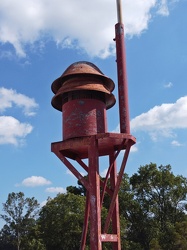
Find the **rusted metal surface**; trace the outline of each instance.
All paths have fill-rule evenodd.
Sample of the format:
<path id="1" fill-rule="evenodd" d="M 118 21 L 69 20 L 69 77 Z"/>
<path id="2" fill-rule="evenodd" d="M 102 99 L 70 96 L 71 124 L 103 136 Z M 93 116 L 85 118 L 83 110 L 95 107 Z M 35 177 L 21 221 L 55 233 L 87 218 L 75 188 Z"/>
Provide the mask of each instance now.
<path id="1" fill-rule="evenodd" d="M 62 109 L 63 113 L 63 136 L 64 140 L 71 138 L 78 137 L 94 135 L 98 133 L 106 133 L 107 131 L 106 111 L 106 107 L 104 103 L 99 100 L 81 99 L 79 100 L 73 100 L 64 104 Z"/>
<path id="2" fill-rule="evenodd" d="M 61 111 L 63 104 L 67 102 L 70 98 L 70 94 L 68 96 L 68 92 L 69 93 L 77 94 L 77 98 L 87 98 L 89 97 L 85 95 L 90 91 L 97 97 L 98 96 L 106 105 L 106 109 L 110 108 L 114 105 L 116 101 L 114 96 L 103 83 L 102 81 L 95 76 L 87 77 L 78 76 L 67 80 L 58 90 L 52 100 L 52 106 L 58 110 Z M 82 93 L 82 97 L 78 97 L 78 93 Z"/>
<path id="3" fill-rule="evenodd" d="M 60 151 L 56 150 L 54 152 L 57 156 L 66 166 L 74 175 L 82 184 L 89 192 L 89 185 L 88 183 L 82 175 L 68 160 Z"/>
<path id="4" fill-rule="evenodd" d="M 114 88 L 114 84 L 112 80 L 104 75 L 95 65 L 87 62 L 78 62 L 69 66 L 65 71 L 60 78 L 56 79 L 52 84 L 52 89 L 55 95 L 52 99 L 52 106 L 56 109 L 62 112 L 63 126 L 63 130 L 62 132 L 64 140 L 71 138 L 78 137 L 93 135 L 99 133 L 103 133 L 107 132 L 106 109 L 110 108 L 114 105 L 116 101 L 114 96 L 111 92 Z"/>
<path id="5" fill-rule="evenodd" d="M 86 93 L 88 96 L 88 91 L 95 94 L 95 96 L 103 94 L 102 100 L 105 104 L 107 109 L 111 108 L 116 102 L 115 98 L 112 92 L 115 86 L 113 81 L 109 78 L 104 75 L 94 64 L 87 62 L 81 62 L 83 61 L 72 64 L 68 67 L 63 74 L 52 83 L 52 90 L 55 95 L 52 100 L 52 105 L 56 110 L 62 111 L 62 107 L 65 102 L 68 102 L 68 98 L 67 94 L 71 92 L 74 95 L 81 92 L 82 96 Z M 91 97 L 85 96 L 84 95 L 84 99 Z M 81 98 L 77 96 L 78 99 Z"/>
<path id="6" fill-rule="evenodd" d="M 112 230 L 113 234 L 116 234 L 118 240 L 117 241 L 113 243 L 113 250 L 117 250 L 121 249 L 120 231 L 120 227 L 119 210 L 119 202 L 118 195 L 117 195 L 115 200 L 115 204 L 114 209 L 112 215 Z M 117 182 L 117 169 L 116 160 L 116 156 L 114 152 L 112 152 L 109 156 L 110 166 L 113 166 L 110 172 L 110 180 L 111 188 L 113 191 L 114 192 Z M 113 196 L 114 195 L 111 195 L 111 200 Z"/>
<path id="7" fill-rule="evenodd" d="M 64 155 L 65 156 L 72 159 L 76 159 L 78 156 L 80 159 L 84 159 L 88 158 L 88 154 L 87 149 L 91 142 L 91 136 L 86 136 L 88 137 L 79 137 L 57 142 L 51 144 L 51 148 L 52 152 L 59 151 L 61 151 Z M 133 145 L 134 143 L 135 145 L 136 139 L 132 136 L 127 134 L 111 133 L 102 133 L 96 135 L 99 145 L 99 156 L 103 156 L 108 155 L 112 152 L 118 150 L 122 150 L 126 149 L 128 141 L 131 140 Z"/>
<path id="8" fill-rule="evenodd" d="M 83 227 L 82 236 L 81 240 L 80 249 L 81 250 L 85 249 L 86 244 L 86 240 L 88 231 L 88 226 L 90 211 L 90 196 L 89 191 L 87 191 L 86 196 L 86 200 L 85 211 L 84 220 Z"/>
<path id="9" fill-rule="evenodd" d="M 90 208 L 90 249 L 93 250 L 102 250 L 102 242 L 100 237 L 101 235 L 101 219 L 100 198 L 100 185 L 99 164 L 98 143 L 98 141 L 95 136 L 92 136 L 91 141 L 91 143 L 88 149 L 89 157 L 88 156 L 89 162 L 88 161 L 89 167 L 89 174 L 88 174 L 90 189 L 89 188 Z"/>
<path id="10" fill-rule="evenodd" d="M 132 146 L 132 141 L 129 140 L 127 144 L 127 146 L 123 159 L 120 169 L 120 171 L 118 175 L 117 181 L 114 189 L 113 196 L 112 196 L 110 205 L 104 228 L 104 232 L 105 234 L 108 230 L 114 209 L 116 204 L 116 200 L 118 195 L 119 190 L 122 178 L 125 168 L 127 161 L 131 146 Z"/>
<path id="11" fill-rule="evenodd" d="M 112 92 L 114 88 L 114 82 L 109 78 L 105 76 L 97 66 L 92 63 L 85 61 L 80 61 L 72 64 L 65 70 L 63 74 L 52 83 L 52 90 L 56 95 L 56 93 L 61 86 L 69 79 L 71 78 L 83 76 L 83 77 L 92 76 L 96 77 L 101 80 L 106 87 Z"/>
<path id="12" fill-rule="evenodd" d="M 130 134 L 130 128 L 129 115 L 128 96 L 127 78 L 126 67 L 125 49 L 124 36 L 124 25 L 121 23 L 117 23 L 115 27 L 115 31 L 116 35 L 115 39 L 116 43 L 116 53 L 117 61 L 118 81 L 118 88 L 119 104 L 120 124 L 120 132 Z"/>

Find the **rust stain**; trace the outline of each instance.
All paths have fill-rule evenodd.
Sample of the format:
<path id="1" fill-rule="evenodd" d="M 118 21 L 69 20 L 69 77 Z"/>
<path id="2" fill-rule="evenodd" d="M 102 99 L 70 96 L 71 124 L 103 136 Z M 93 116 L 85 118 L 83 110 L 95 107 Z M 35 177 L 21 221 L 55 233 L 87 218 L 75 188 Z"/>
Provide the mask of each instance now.
<path id="1" fill-rule="evenodd" d="M 62 75 L 53 82 L 51 87 L 54 94 L 55 94 L 51 102 L 53 107 L 58 110 L 62 112 L 62 107 L 64 103 L 68 101 L 67 95 L 70 93 L 75 94 L 75 92 L 79 92 L 86 93 L 91 92 L 90 95 L 94 92 L 95 95 L 103 94 L 102 100 L 106 105 L 106 109 L 110 108 L 114 105 L 116 101 L 114 96 L 112 92 L 115 86 L 113 81 L 102 73 L 97 66 L 91 63 L 82 61 L 80 62 L 74 63 L 67 68 Z"/>

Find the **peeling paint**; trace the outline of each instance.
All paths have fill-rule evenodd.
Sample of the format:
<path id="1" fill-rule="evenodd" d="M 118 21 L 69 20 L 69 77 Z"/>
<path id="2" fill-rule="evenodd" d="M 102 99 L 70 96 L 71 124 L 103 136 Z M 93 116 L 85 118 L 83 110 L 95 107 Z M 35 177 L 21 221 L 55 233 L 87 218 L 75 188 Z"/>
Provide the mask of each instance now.
<path id="1" fill-rule="evenodd" d="M 100 133 L 107 133 L 106 105 L 101 101 L 99 100 L 95 100 L 85 99 L 83 100 L 73 100 L 68 102 L 63 105 L 63 110 L 62 108 L 63 114 L 63 139 L 66 139 L 78 137 L 94 135 Z"/>

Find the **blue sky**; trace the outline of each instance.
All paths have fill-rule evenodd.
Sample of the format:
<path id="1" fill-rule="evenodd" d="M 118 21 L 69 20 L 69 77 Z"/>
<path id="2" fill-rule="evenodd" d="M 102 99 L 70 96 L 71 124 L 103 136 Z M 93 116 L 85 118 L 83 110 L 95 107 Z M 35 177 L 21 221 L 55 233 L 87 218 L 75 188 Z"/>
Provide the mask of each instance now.
<path id="1" fill-rule="evenodd" d="M 50 143 L 62 140 L 62 114 L 51 106 L 52 91 L 51 84 L 71 63 L 82 60 L 89 61 L 97 65 L 105 75 L 113 79 L 116 85 L 114 92 L 117 100 L 117 78 L 115 57 L 114 26 L 117 21 L 116 12 L 116 1 L 60 0 L 51 1 L 47 0 L 1 0 L 0 5 L 0 164 L 1 168 L 0 183 L 0 208 L 2 212 L 1 204 L 6 201 L 8 193 L 23 191 L 27 197 L 35 197 L 43 205 L 48 197 L 54 197 L 59 192 L 64 192 L 67 185 L 75 185 L 77 181 L 55 155 L 50 152 Z M 152 162 L 165 165 L 170 164 L 175 174 L 180 174 L 187 177 L 187 86 L 187 35 L 186 31 L 187 21 L 186 15 L 187 5 L 187 0 L 122 0 L 123 16 L 126 33 L 126 51 L 131 127 L 131 134 L 137 138 L 137 144 L 133 147 L 128 160 L 126 171 L 129 175 L 135 173 L 140 166 Z M 118 103 L 107 112 L 108 131 L 119 131 Z M 105 172 L 107 164 L 104 158 L 101 162 L 101 172 Z"/>

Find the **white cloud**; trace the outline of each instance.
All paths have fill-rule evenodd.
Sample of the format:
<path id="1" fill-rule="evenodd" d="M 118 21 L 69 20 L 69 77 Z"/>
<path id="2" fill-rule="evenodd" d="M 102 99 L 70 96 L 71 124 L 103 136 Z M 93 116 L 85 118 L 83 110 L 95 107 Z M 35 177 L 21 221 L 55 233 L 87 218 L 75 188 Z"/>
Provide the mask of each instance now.
<path id="1" fill-rule="evenodd" d="M 9 116 L 0 116 L 0 144 L 11 144 L 16 145 L 21 144 L 24 142 L 24 138 L 31 132 L 33 128 L 30 124 L 26 123 L 22 123 L 13 117 Z"/>
<path id="2" fill-rule="evenodd" d="M 46 205 L 47 201 L 48 200 L 45 200 L 40 203 L 40 207 L 42 207 Z"/>
<path id="3" fill-rule="evenodd" d="M 13 55 L 12 51 L 6 50 L 3 51 L 2 49 L 0 52 L 0 58 L 6 58 L 10 60 L 11 59 L 14 57 L 14 53 Z"/>
<path id="4" fill-rule="evenodd" d="M 175 140 L 174 140 L 170 143 L 174 146 L 178 146 L 177 147 L 183 146 L 184 145 L 179 142 Z"/>
<path id="5" fill-rule="evenodd" d="M 143 0 L 138 0 L 132 1 L 126 0 L 123 5 L 124 5 L 123 13 L 126 35 L 130 35 L 131 36 L 135 35 L 139 35 L 145 30 L 148 28 L 148 25 L 151 18 L 151 13 L 152 9 L 156 6 L 156 0 L 145 1 Z"/>
<path id="6" fill-rule="evenodd" d="M 170 88 L 174 85 L 173 84 L 172 82 L 167 82 L 169 83 L 164 84 L 164 88 Z"/>
<path id="7" fill-rule="evenodd" d="M 161 0 L 159 3 L 158 13 L 164 16 L 168 16 L 169 14 L 168 4 L 168 0 Z"/>
<path id="8" fill-rule="evenodd" d="M 108 168 L 107 168 L 103 170 L 100 174 L 101 177 L 105 178 L 108 170 Z"/>
<path id="9" fill-rule="evenodd" d="M 75 177 L 73 173 L 68 169 L 66 170 L 66 174 L 70 175 L 74 177 Z"/>
<path id="10" fill-rule="evenodd" d="M 12 144 L 17 146 L 18 145 L 24 144 L 24 140 L 26 136 L 32 132 L 33 128 L 33 126 L 28 123 L 25 123 L 21 122 L 14 117 L 10 116 L 8 116 L 2 115 L 4 116 L 0 116 L 0 144 Z M 15 107 L 19 107 L 23 112 L 25 116 L 31 116 L 35 115 L 35 110 L 38 106 L 38 105 L 33 98 L 30 98 L 25 95 L 16 92 L 15 90 L 11 89 L 7 89 L 3 87 L 0 87 L 0 113 L 2 114 L 8 110 L 8 109 L 12 109 L 15 105 Z"/>
<path id="11" fill-rule="evenodd" d="M 138 150 L 137 144 L 136 144 L 132 146 L 130 150 L 131 153 L 137 152 Z"/>
<path id="12" fill-rule="evenodd" d="M 157 14 L 159 14 L 167 17 L 170 14 L 169 11 L 170 8 L 174 8 L 173 7 L 176 3 L 180 1 L 181 0 L 159 0 L 159 1 L 157 0 Z"/>
<path id="13" fill-rule="evenodd" d="M 170 137 L 175 136 L 174 132 L 178 129 L 187 129 L 187 96 L 185 96 L 180 98 L 174 103 L 168 103 L 157 106 L 154 107 L 147 112 L 140 115 L 131 120 L 131 127 L 133 131 L 143 131 L 149 133 L 149 134 L 153 140 L 157 140 L 159 136 Z"/>
<path id="14" fill-rule="evenodd" d="M 35 111 L 34 111 L 38 106 L 38 105 L 33 98 L 28 97 L 22 94 L 16 92 L 15 90 L 11 89 L 7 89 L 3 87 L 1 87 L 0 90 L 0 111 L 1 113 L 6 111 L 6 109 L 14 107 L 13 106 L 13 105 L 17 106 L 22 109 L 23 109 L 24 114 L 27 116 L 31 116 L 35 115 Z"/>
<path id="15" fill-rule="evenodd" d="M 41 176 L 32 176 L 30 177 L 29 177 L 23 180 L 21 184 L 22 185 L 28 187 L 34 187 L 39 186 L 50 185 L 51 183 L 52 182 L 48 180 Z"/>
<path id="16" fill-rule="evenodd" d="M 113 53 L 115 47 L 113 42 L 114 34 L 114 26 L 117 20 L 116 2 L 107 0 L 102 1 L 96 0 L 94 1 L 78 0 L 56 0 L 52 1 L 48 0 L 15 0 L 0 0 L 0 43 L 11 43 L 15 49 L 18 56 L 22 57 L 26 56 L 26 45 L 30 44 L 33 49 L 33 44 L 43 39 L 47 40 L 51 39 L 59 45 L 66 47 L 72 47 L 85 50 L 89 54 L 92 56 L 96 56 L 105 57 Z M 131 36 L 140 34 L 148 28 L 149 21 L 152 17 L 151 14 L 153 10 L 162 15 L 169 15 L 168 4 L 166 0 L 124 0 L 122 5 L 126 34 Z"/>
<path id="17" fill-rule="evenodd" d="M 45 191 L 51 193 L 66 193 L 66 189 L 65 189 L 62 187 L 49 187 L 48 189 L 47 187 Z"/>
<path id="18" fill-rule="evenodd" d="M 67 174 L 76 178 L 74 174 L 68 169 L 66 170 L 66 174 Z M 79 173 L 83 176 L 84 176 L 88 175 L 84 172 L 81 172 Z"/>

